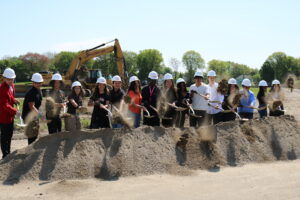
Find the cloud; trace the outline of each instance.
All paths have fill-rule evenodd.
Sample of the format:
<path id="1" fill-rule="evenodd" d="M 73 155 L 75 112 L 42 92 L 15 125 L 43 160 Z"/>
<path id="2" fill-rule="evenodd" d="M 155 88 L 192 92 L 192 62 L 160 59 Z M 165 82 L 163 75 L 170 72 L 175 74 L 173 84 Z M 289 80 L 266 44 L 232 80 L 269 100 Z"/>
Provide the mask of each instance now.
<path id="1" fill-rule="evenodd" d="M 105 37 L 101 38 L 98 38 L 86 40 L 78 41 L 66 42 L 58 44 L 53 45 L 52 49 L 57 52 L 64 51 L 78 51 L 92 48 L 101 44 L 105 43 L 114 39 L 114 37 Z"/>

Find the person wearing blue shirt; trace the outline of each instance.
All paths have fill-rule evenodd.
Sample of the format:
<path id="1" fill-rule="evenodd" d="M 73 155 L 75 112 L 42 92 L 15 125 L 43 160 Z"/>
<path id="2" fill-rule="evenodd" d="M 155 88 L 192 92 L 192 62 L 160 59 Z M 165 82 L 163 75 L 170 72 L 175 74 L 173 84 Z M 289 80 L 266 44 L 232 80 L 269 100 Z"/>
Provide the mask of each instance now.
<path id="1" fill-rule="evenodd" d="M 250 92 L 251 82 L 249 79 L 244 79 L 242 82 L 243 91 L 242 92 L 243 94 L 240 100 L 240 104 L 238 108 L 238 112 L 239 114 L 242 118 L 253 119 L 254 107 L 256 102 L 255 101 L 255 97 L 253 92 L 251 90 Z"/>

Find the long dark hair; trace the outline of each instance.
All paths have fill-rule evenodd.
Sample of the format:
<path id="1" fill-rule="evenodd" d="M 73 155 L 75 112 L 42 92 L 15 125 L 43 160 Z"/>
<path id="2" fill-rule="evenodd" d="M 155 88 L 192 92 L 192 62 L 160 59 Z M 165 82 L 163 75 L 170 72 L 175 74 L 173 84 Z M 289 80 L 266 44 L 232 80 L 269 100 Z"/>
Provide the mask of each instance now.
<path id="1" fill-rule="evenodd" d="M 265 91 L 266 93 L 265 86 L 259 86 L 259 90 L 257 96 L 265 96 Z"/>
<path id="2" fill-rule="evenodd" d="M 131 91 L 132 91 L 137 94 L 135 90 L 136 84 L 137 84 L 136 81 L 132 81 L 129 86 L 127 94 Z M 141 85 L 139 80 L 137 81 L 139 82 L 138 85 L 139 90 L 141 93 Z"/>
<path id="3" fill-rule="evenodd" d="M 99 91 L 99 83 L 97 83 L 94 89 L 94 93 L 93 96 L 98 96 L 100 94 Z M 105 83 L 104 93 L 108 95 L 109 95 L 109 89 L 108 91 L 107 86 Z"/>
<path id="4" fill-rule="evenodd" d="M 235 85 L 235 88 L 238 92 L 239 90 L 239 86 L 236 84 L 228 84 L 228 88 L 227 95 L 230 95 L 231 89 L 231 85 Z"/>
<path id="5" fill-rule="evenodd" d="M 55 80 L 51 80 L 49 83 L 49 84 L 53 89 L 54 87 Z M 65 86 L 63 81 L 60 80 L 60 89 L 61 89 Z"/>
<path id="6" fill-rule="evenodd" d="M 82 97 L 83 98 L 85 94 L 85 93 L 81 86 L 79 86 L 80 88 L 80 92 L 78 96 Z M 77 96 L 77 94 L 75 92 L 75 87 L 73 87 L 71 92 L 70 96 Z"/>
<path id="7" fill-rule="evenodd" d="M 187 94 L 188 92 L 186 85 L 186 83 L 185 82 L 181 82 L 177 84 L 177 95 L 178 97 L 182 96 L 182 94 L 183 92 Z M 179 86 L 183 85 L 183 90 L 181 90 L 181 87 Z"/>

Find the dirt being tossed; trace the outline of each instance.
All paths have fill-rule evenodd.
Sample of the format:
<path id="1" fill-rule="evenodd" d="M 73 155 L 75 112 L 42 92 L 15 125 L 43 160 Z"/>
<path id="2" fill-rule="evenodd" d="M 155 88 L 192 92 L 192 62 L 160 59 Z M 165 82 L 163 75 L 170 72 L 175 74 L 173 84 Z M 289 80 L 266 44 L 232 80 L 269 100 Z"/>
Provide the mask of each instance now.
<path id="1" fill-rule="evenodd" d="M 85 178 L 95 177 L 108 180 L 124 176 L 146 175 L 156 173 L 187 174 L 196 169 L 209 169 L 221 165 L 235 166 L 251 162 L 259 162 L 281 160 L 290 160 L 297 159 L 300 155 L 300 131 L 296 121 L 293 116 L 282 116 L 277 118 L 271 117 L 264 119 L 246 121 L 242 124 L 238 121 L 221 123 L 216 126 L 204 127 L 200 129 L 188 128 L 183 129 L 155 127 L 142 127 L 133 130 L 125 129 L 106 129 L 95 131 L 84 131 L 71 133 L 67 132 L 43 137 L 28 147 L 15 151 L 0 162 L 0 179 L 6 184 L 13 184 L 23 180 L 55 180 Z M 216 141 L 207 141 L 208 132 L 217 136 Z"/>

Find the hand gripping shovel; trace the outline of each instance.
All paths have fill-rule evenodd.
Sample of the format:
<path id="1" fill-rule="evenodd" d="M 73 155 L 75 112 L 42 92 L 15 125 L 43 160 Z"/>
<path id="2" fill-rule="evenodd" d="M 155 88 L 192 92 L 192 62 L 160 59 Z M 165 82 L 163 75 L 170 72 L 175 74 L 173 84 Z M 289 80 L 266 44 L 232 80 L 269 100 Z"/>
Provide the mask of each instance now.
<path id="1" fill-rule="evenodd" d="M 18 126 L 21 127 L 26 127 L 27 126 L 24 122 L 21 116 L 22 115 L 19 116 L 20 122 L 19 124 L 15 124 Z M 18 111 L 20 111 L 19 106 L 18 104 L 17 107 Z"/>

